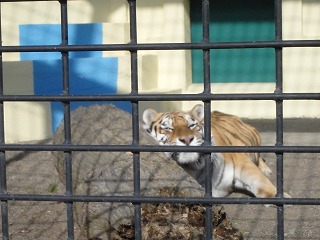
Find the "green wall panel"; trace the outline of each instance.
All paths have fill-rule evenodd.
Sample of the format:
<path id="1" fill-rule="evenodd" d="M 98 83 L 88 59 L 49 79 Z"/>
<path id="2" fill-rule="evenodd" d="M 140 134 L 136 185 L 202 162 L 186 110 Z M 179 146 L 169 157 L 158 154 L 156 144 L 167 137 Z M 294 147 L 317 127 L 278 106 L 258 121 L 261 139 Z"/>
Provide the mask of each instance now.
<path id="1" fill-rule="evenodd" d="M 273 40 L 275 31 L 274 26 L 274 10 L 273 1 L 267 0 L 215 0 L 210 2 L 210 41 L 217 42 L 259 41 Z M 224 49 L 222 50 L 211 50 L 210 56 L 211 76 L 211 82 L 219 82 L 223 83 L 230 82 L 275 82 L 275 53 L 273 49 Z M 200 42 L 202 39 L 202 30 L 201 1 L 191 0 L 191 22 L 192 42 Z M 193 49 L 192 54 L 193 67 L 192 65 L 193 79 L 194 84 L 203 82 L 203 70 L 202 51 Z"/>

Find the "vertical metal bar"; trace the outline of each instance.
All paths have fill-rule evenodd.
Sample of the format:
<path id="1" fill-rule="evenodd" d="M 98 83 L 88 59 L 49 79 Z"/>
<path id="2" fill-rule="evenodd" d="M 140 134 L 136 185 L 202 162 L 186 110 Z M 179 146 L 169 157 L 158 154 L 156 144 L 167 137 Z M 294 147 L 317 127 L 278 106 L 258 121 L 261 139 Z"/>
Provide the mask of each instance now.
<path id="1" fill-rule="evenodd" d="M 276 101 L 276 146 L 283 146 L 283 100 L 281 99 Z M 283 78 L 282 55 L 282 48 L 275 48 L 276 60 L 276 86 L 275 93 L 279 94 L 283 93 Z M 282 41 L 282 0 L 275 0 L 275 37 L 277 41 Z M 283 197 L 283 153 L 276 153 L 277 161 L 277 197 Z M 284 208 L 283 204 L 277 206 L 277 239 L 284 239 Z"/>
<path id="2" fill-rule="evenodd" d="M 5 200 L 1 200 L 1 211 L 2 233 L 2 239 L 5 240 L 9 239 L 9 229 L 8 208 L 8 201 Z M 6 164 L 6 160 L 5 151 L 1 151 L 0 154 L 0 193 L 3 194 L 7 194 L 7 181 Z M 4 103 L 2 100 L 0 103 L 0 144 L 5 144 L 5 140 L 4 119 Z M 2 52 L 0 52 L 0 96 L 4 96 L 3 83 L 4 78 L 3 75 L 3 60 L 2 56 L 3 56 Z M 0 46 L 2 46 L 2 24 L 1 20 L 2 16 L 1 15 L 1 4 L 0 6 Z"/>
<path id="3" fill-rule="evenodd" d="M 210 30 L 209 32 L 210 24 L 210 15 L 209 0 L 202 0 L 202 15 L 203 37 L 203 42 L 207 44 L 210 40 Z M 204 89 L 204 94 L 211 94 L 210 69 L 210 49 L 204 49 L 203 52 Z M 212 171 L 213 165 L 211 161 L 211 154 L 206 152 L 205 157 L 205 197 L 212 197 Z M 204 145 L 211 145 L 211 101 L 204 101 L 204 131 L 205 135 L 204 136 L 205 140 Z M 205 233 L 206 239 L 213 239 L 212 232 L 212 205 L 207 204 L 205 207 L 206 211 L 205 212 Z"/>
<path id="4" fill-rule="evenodd" d="M 73 193 L 72 174 L 72 151 L 65 151 L 65 159 L 66 189 L 66 195 L 70 197 Z M 61 35 L 62 45 L 68 45 L 68 27 L 67 0 L 60 0 L 61 8 Z M 62 94 L 68 96 L 70 92 L 69 85 L 69 51 L 66 52 L 62 52 L 62 63 L 63 85 Z M 70 106 L 70 102 L 63 102 L 64 112 L 64 134 L 65 140 L 64 144 L 71 144 L 71 129 Z M 73 202 L 66 202 L 67 212 L 67 226 L 68 238 L 69 240 L 74 239 L 74 229 L 73 206 Z"/>
<path id="5" fill-rule="evenodd" d="M 137 30 L 136 7 L 136 0 L 128 0 L 129 7 L 130 23 L 130 44 L 137 44 Z M 132 107 L 132 130 L 133 140 L 132 145 L 139 145 L 139 108 L 138 101 L 131 101 Z M 130 51 L 131 57 L 131 94 L 138 94 L 138 66 L 137 51 Z M 133 155 L 134 192 L 133 195 L 139 197 L 140 195 L 140 152 L 134 152 Z M 134 209 L 134 215 L 135 239 L 142 239 L 141 226 L 141 203 L 133 203 Z"/>

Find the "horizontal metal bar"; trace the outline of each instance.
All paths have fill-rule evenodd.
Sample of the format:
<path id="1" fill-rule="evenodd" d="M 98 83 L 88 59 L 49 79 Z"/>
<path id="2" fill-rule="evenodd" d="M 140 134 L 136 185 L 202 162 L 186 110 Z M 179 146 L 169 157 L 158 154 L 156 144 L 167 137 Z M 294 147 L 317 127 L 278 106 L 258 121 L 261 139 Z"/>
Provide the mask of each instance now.
<path id="1" fill-rule="evenodd" d="M 82 101 L 184 101 L 182 100 L 195 101 L 197 100 L 202 101 L 208 101 L 212 100 L 216 101 L 229 100 L 270 100 L 274 101 L 281 100 L 320 100 L 320 93 L 264 93 L 258 94 L 254 93 L 244 94 L 208 94 L 202 93 L 200 94 L 128 94 L 106 95 L 38 95 L 8 95 L 0 96 L 0 101 L 16 102 L 17 101 L 39 101 L 43 102 L 47 101 L 54 102 Z"/>
<path id="2" fill-rule="evenodd" d="M 2 2 L 25 2 L 28 0 L 0 0 L 0 4 Z M 29 0 L 29 2 L 43 2 L 44 1 L 49 2 L 47 1 L 52 2 L 59 2 L 59 0 L 33 0 L 31 1 Z"/>
<path id="3" fill-rule="evenodd" d="M 94 151 L 117 152 L 184 152 L 203 152 L 207 153 L 214 152 L 254 152 L 289 153 L 320 153 L 320 146 L 187 146 L 189 147 L 181 146 L 175 146 L 153 145 L 92 145 L 64 144 L 59 145 L 43 144 L 45 145 L 37 144 L 0 144 L 0 151 Z"/>
<path id="4" fill-rule="evenodd" d="M 127 51 L 150 50 L 191 50 L 218 49 L 233 49 L 256 48 L 273 48 L 296 47 L 320 47 L 320 40 L 278 40 L 274 41 L 261 41 L 239 42 L 214 42 L 182 43 L 148 43 L 134 44 L 130 43 L 120 44 L 103 44 L 81 45 L 51 45 L 17 46 L 4 46 L 0 47 L 0 52 L 55 52 L 78 51 Z"/>
<path id="5" fill-rule="evenodd" d="M 38 195 L 16 194 L 0 194 L 0 201 L 43 201 L 66 202 L 99 202 L 132 203 L 153 203 L 158 204 L 158 203 L 181 204 L 267 204 L 280 205 L 284 204 L 295 205 L 320 205 L 320 198 L 224 198 L 202 197 L 159 197 L 137 196 L 104 196 L 74 195 L 70 196 L 62 195 Z"/>

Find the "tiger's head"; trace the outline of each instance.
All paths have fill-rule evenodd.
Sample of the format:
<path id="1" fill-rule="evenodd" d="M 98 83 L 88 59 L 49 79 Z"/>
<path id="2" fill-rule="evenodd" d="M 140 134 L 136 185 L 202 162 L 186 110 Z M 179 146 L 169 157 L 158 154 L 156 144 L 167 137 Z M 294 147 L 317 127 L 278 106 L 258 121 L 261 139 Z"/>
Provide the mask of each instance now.
<path id="1" fill-rule="evenodd" d="M 203 135 L 203 125 L 204 111 L 203 106 L 199 104 L 193 107 L 190 111 L 186 112 L 179 111 L 173 112 L 159 113 L 152 109 L 148 109 L 144 111 L 143 116 L 144 125 L 144 129 L 162 145 L 189 146 L 200 146 L 204 142 Z M 196 152 L 170 152 L 166 155 L 171 157 L 175 160 L 180 164 L 184 164 L 191 163 L 199 161 L 201 154 Z"/>

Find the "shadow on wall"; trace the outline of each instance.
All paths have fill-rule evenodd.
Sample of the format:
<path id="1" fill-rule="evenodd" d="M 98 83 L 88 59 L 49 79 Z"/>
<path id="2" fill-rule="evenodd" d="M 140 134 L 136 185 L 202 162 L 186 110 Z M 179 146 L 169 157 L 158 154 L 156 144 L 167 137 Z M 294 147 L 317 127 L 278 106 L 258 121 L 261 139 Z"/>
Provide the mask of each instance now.
<path id="1" fill-rule="evenodd" d="M 70 91 L 70 95 L 86 95 L 117 94 L 118 66 L 118 58 L 103 58 L 101 51 L 85 51 L 81 52 L 69 52 L 69 69 Z M 57 95 L 62 94 L 63 87 L 61 54 L 54 52 L 24 52 L 20 54 L 21 60 L 33 60 L 33 71 L 34 95 Z M 57 45 L 61 43 L 61 28 L 60 24 L 28 24 L 26 25 L 20 25 L 19 29 L 20 33 L 20 45 Z M 89 24 L 69 24 L 68 28 L 69 40 L 69 45 L 102 44 L 102 23 L 91 23 Z M 63 117 L 63 105 L 59 102 L 51 102 L 52 126 L 52 131 L 55 132 Z M 71 111 L 80 106 L 86 106 L 103 102 L 71 102 Z M 122 109 L 131 112 L 131 106 L 130 102 L 113 102 L 113 104 Z"/>

